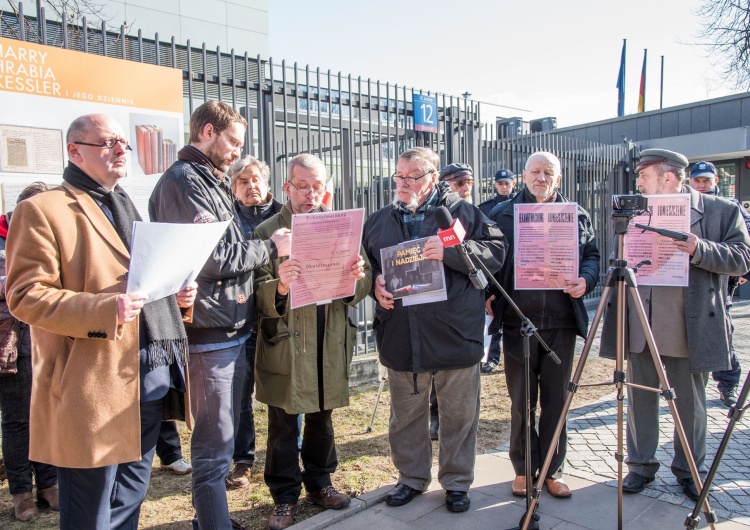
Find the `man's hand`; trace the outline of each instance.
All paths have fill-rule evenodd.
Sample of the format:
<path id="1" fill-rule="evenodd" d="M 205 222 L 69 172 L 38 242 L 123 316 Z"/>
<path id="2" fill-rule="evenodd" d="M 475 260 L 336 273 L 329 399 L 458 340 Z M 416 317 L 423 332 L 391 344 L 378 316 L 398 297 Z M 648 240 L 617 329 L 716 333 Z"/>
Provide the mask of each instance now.
<path id="1" fill-rule="evenodd" d="M 565 280 L 564 283 L 568 287 L 562 291 L 568 294 L 574 298 L 579 298 L 585 294 L 586 286 L 586 282 L 584 278 L 580 277 L 575 280 Z"/>
<path id="2" fill-rule="evenodd" d="M 130 294 L 120 294 L 117 298 L 117 324 L 120 325 L 131 322 L 136 319 L 140 313 L 143 306 L 148 297 L 139 293 L 132 293 Z"/>
<path id="3" fill-rule="evenodd" d="M 364 267 L 365 269 L 365 262 L 361 255 L 358 255 L 353 264 L 350 271 L 350 276 L 353 276 L 357 281 L 363 279 L 365 276 Z"/>
<path id="4" fill-rule="evenodd" d="M 392 294 L 386 290 L 385 285 L 385 280 L 383 275 L 378 275 L 375 279 L 375 290 L 374 288 L 375 297 L 380 304 L 384 309 L 390 310 L 394 308 L 395 302 Z"/>
<path id="5" fill-rule="evenodd" d="M 677 249 L 687 253 L 692 257 L 694 255 L 697 248 L 698 241 L 698 237 L 691 233 L 689 233 L 686 241 L 673 241 L 673 243 L 677 248 Z"/>
<path id="6" fill-rule="evenodd" d="M 285 257 L 290 255 L 291 243 L 291 231 L 286 228 L 280 228 L 273 233 L 270 238 L 274 243 L 277 249 L 278 255 L 280 257 Z"/>
<path id="7" fill-rule="evenodd" d="M 302 271 L 301 265 L 299 261 L 294 259 L 289 259 L 281 263 L 278 270 L 279 280 L 277 287 L 278 294 L 285 296 L 288 294 L 291 284 L 297 280 Z"/>
<path id="8" fill-rule="evenodd" d="M 437 236 L 431 236 L 427 241 L 424 246 L 423 250 L 423 254 L 426 259 L 431 259 L 441 261 L 443 261 L 444 251 L 444 247 L 439 237 Z"/>
<path id="9" fill-rule="evenodd" d="M 496 299 L 495 295 L 491 295 L 485 302 L 485 308 L 487 315 L 494 318 L 494 311 L 492 307 L 492 302 Z"/>
<path id="10" fill-rule="evenodd" d="M 197 293 L 197 288 L 198 286 L 196 282 L 192 282 L 189 284 L 175 295 L 176 297 L 177 303 L 180 308 L 187 308 L 193 305 L 195 301 Z"/>

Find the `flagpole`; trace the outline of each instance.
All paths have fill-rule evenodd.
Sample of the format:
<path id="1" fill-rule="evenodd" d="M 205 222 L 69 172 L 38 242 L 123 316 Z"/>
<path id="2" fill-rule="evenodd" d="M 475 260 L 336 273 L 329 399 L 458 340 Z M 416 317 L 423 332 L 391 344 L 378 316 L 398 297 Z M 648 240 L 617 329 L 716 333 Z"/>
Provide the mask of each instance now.
<path id="1" fill-rule="evenodd" d="M 660 91 L 660 109 L 664 108 L 663 107 L 663 100 L 664 78 L 664 55 L 662 55 L 661 58 L 661 70 Z"/>

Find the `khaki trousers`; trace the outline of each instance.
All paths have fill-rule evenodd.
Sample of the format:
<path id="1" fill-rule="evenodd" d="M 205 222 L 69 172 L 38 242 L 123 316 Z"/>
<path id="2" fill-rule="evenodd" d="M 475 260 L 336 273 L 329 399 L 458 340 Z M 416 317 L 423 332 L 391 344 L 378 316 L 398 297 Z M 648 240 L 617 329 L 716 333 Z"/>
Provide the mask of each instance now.
<path id="1" fill-rule="evenodd" d="M 467 492 L 473 483 L 480 396 L 480 368 L 478 364 L 468 368 L 419 373 L 401 372 L 388 369 L 388 374 L 391 397 L 391 412 L 389 424 L 389 438 L 392 460 L 399 472 L 398 482 L 421 491 L 427 490 L 431 481 L 432 445 L 429 434 L 430 409 L 429 405 L 431 386 L 434 380 L 439 416 L 439 461 L 438 479 L 442 487 L 447 490 Z"/>

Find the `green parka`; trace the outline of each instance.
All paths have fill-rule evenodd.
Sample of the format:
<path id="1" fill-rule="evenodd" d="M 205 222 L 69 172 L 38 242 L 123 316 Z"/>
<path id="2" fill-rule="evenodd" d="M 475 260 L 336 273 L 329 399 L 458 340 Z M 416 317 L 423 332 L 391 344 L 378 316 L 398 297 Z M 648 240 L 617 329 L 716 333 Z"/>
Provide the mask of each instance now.
<path id="1" fill-rule="evenodd" d="M 256 270 L 254 283 L 256 308 L 259 316 L 258 338 L 255 361 L 255 374 L 256 396 L 259 401 L 283 409 L 289 414 L 311 413 L 320 411 L 319 400 L 317 340 L 317 306 L 313 304 L 292 310 L 290 306 L 291 299 L 288 295 L 281 308 L 276 306 L 276 295 L 279 265 L 287 258 L 279 258 Z M 357 282 L 355 296 L 350 299 L 337 299 L 325 305 L 326 317 L 322 361 L 324 410 L 347 406 L 349 402 L 348 380 L 357 326 L 349 316 L 349 312 L 372 291 L 372 271 L 365 253 L 362 248 L 359 253 L 365 261 L 365 278 Z M 265 241 L 279 228 L 291 228 L 292 213 L 287 203 L 277 215 L 260 224 L 253 235 Z"/>

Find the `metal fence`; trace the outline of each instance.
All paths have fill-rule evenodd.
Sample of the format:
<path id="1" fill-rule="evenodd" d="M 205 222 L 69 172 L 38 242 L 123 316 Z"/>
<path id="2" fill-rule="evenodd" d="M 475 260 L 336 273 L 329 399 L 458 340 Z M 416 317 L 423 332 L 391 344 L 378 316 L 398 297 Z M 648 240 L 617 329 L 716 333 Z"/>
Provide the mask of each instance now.
<path id="1" fill-rule="evenodd" d="M 478 199 L 493 195 L 492 176 L 497 168 L 504 165 L 518 173 L 531 151 L 542 149 L 552 151 L 562 159 L 565 191 L 571 200 L 577 200 L 592 214 L 600 241 L 609 239 L 608 198 L 617 180 L 622 147 L 578 142 L 547 133 L 494 141 L 493 126 L 482 126 L 479 103 L 469 99 L 422 91 L 400 85 L 292 64 L 231 52 L 193 47 L 189 39 L 185 45 L 161 41 L 158 33 L 152 38 L 128 34 L 123 26 L 119 32 L 108 31 L 105 24 L 93 29 L 83 20 L 80 25 L 51 21 L 39 25 L 36 16 L 25 16 L 22 4 L 18 13 L 3 12 L 0 18 L 0 36 L 102 55 L 180 69 L 183 77 L 183 95 L 188 113 L 207 100 L 221 100 L 241 111 L 248 121 L 244 154 L 251 154 L 267 162 L 272 170 L 271 190 L 280 197 L 287 159 L 301 152 L 311 152 L 324 159 L 335 189 L 334 208 L 365 208 L 369 214 L 392 201 L 392 175 L 399 153 L 416 145 L 428 146 L 440 154 L 442 164 L 465 161 L 478 170 Z M 438 102 L 438 133 L 414 132 L 412 100 L 414 94 L 434 95 Z M 370 300 L 358 307 L 359 330 L 357 353 L 370 353 L 374 348 L 370 326 L 374 309 Z M 608 245 L 599 243 L 604 254 Z M 39 19 L 45 20 L 43 8 Z"/>

